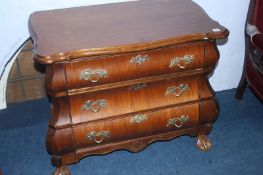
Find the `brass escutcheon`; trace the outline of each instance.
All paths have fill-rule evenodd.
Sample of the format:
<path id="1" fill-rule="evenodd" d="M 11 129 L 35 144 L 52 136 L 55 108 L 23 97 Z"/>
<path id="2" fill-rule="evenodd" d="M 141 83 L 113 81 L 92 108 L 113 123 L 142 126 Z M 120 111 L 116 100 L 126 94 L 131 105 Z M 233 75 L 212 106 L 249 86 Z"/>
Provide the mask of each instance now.
<path id="1" fill-rule="evenodd" d="M 94 83 L 99 81 L 102 78 L 107 78 L 108 76 L 107 71 L 102 69 L 97 69 L 93 70 L 89 69 L 85 69 L 87 70 L 82 71 L 80 76 L 81 80 L 89 80 Z"/>
<path id="2" fill-rule="evenodd" d="M 131 58 L 130 61 L 132 63 L 141 65 L 143 62 L 150 60 L 150 57 L 147 55 L 138 55 L 136 56 Z"/>
<path id="3" fill-rule="evenodd" d="M 101 107 L 105 107 L 107 106 L 107 102 L 106 99 L 98 99 L 100 100 L 93 101 L 89 100 L 85 102 L 86 103 L 82 106 L 82 110 L 90 110 L 94 112 L 95 112 L 95 113 L 100 111 Z"/>
<path id="4" fill-rule="evenodd" d="M 188 91 L 190 89 L 188 84 L 180 84 L 177 88 L 177 86 L 168 87 L 166 91 L 165 95 L 169 95 L 173 94 L 177 97 L 181 96 L 184 91 Z"/>
<path id="5" fill-rule="evenodd" d="M 97 131 L 99 132 L 95 131 L 91 131 L 91 132 L 87 134 L 87 137 L 89 141 L 93 141 L 94 139 L 95 143 L 99 144 L 103 142 L 104 138 L 110 137 L 110 131 Z"/>
<path id="6" fill-rule="evenodd" d="M 129 91 L 135 91 L 139 90 L 143 88 L 146 88 L 148 86 L 144 83 L 140 84 L 132 85 L 129 87 Z"/>
<path id="7" fill-rule="evenodd" d="M 188 120 L 189 122 L 190 117 L 186 115 L 182 115 L 182 116 L 174 118 L 168 120 L 168 122 L 166 126 L 168 127 L 169 126 L 177 126 L 175 127 L 180 128 L 184 125 L 182 124 L 187 122 Z"/>
<path id="8" fill-rule="evenodd" d="M 141 123 L 149 118 L 148 117 L 146 114 L 138 114 L 134 116 L 133 116 L 130 121 L 132 123 Z"/>
<path id="9" fill-rule="evenodd" d="M 193 55 L 186 55 L 183 57 L 177 57 L 172 59 L 170 63 L 170 66 L 168 67 L 172 67 L 177 66 L 181 69 L 187 68 L 186 67 L 187 65 L 192 63 L 194 60 L 194 59 Z"/>

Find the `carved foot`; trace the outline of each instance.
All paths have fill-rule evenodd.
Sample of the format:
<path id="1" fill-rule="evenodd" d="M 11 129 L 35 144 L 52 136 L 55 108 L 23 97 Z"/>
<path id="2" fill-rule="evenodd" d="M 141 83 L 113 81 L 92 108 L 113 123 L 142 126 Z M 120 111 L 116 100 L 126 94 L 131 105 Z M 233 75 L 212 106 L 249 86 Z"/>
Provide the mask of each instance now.
<path id="1" fill-rule="evenodd" d="M 57 167 L 54 173 L 52 174 L 55 175 L 71 175 L 71 173 L 67 166 L 60 166 L 62 167 Z"/>
<path id="2" fill-rule="evenodd" d="M 204 135 L 198 135 L 197 146 L 197 148 L 203 151 L 207 151 L 212 147 L 212 143 L 211 140 L 210 140 Z"/>

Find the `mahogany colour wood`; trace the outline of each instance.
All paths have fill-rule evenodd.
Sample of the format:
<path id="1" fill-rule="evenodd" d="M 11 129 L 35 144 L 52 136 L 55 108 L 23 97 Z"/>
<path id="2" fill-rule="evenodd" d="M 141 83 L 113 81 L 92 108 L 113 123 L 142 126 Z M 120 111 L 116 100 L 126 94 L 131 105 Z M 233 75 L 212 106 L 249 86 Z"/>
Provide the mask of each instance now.
<path id="1" fill-rule="evenodd" d="M 53 175 L 69 175 L 70 173 L 66 165 L 76 163 L 85 156 L 96 154 L 104 154 L 119 149 L 124 149 L 134 152 L 140 151 L 153 142 L 161 140 L 169 140 L 181 135 L 197 136 L 197 147 L 202 150 L 207 151 L 212 145 L 211 141 L 204 136 L 212 130 L 212 124 L 218 116 L 218 105 L 214 96 L 214 90 L 210 87 L 207 76 L 212 72 L 219 57 L 218 51 L 215 43 L 216 39 L 227 37 L 229 31 L 211 19 L 207 15 L 200 7 L 190 0 L 146 0 L 135 2 L 130 2 L 38 12 L 32 14 L 29 21 L 30 34 L 34 42 L 34 58 L 36 62 L 46 65 L 46 75 L 45 79 L 46 89 L 52 100 L 51 115 L 46 141 L 47 149 L 52 156 L 52 162 L 57 168 Z"/>
<path id="2" fill-rule="evenodd" d="M 34 39 L 35 44 L 34 51 L 34 57 L 37 62 L 47 64 L 51 64 L 58 61 L 73 59 L 77 57 L 117 53 L 150 49 L 170 45 L 194 41 L 223 38 L 227 35 L 228 31 L 216 22 L 210 19 L 206 13 L 196 4 L 189 0 L 152 0 L 150 1 L 144 0 L 137 2 L 130 2 L 102 5 L 55 10 L 33 13 L 30 18 L 29 23 L 29 27 L 31 35 Z"/>

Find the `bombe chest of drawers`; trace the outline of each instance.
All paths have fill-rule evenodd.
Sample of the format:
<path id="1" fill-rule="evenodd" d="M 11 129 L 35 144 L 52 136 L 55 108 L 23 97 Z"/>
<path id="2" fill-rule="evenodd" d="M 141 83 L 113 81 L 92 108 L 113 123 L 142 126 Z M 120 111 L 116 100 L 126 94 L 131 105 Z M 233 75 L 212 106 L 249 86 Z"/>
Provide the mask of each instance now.
<path id="1" fill-rule="evenodd" d="M 227 37 L 229 31 L 213 20 L 196 4 L 190 0 L 151 0 L 100 5 L 39 12 L 35 12 L 30 16 L 29 25 L 30 34 L 34 42 L 33 50 L 35 62 L 46 65 L 46 76 L 45 80 L 46 90 L 52 100 L 51 115 L 46 141 L 48 151 L 52 156 L 52 162 L 57 168 L 54 174 L 70 174 L 66 165 L 76 163 L 83 157 L 93 154 L 104 154 L 119 149 L 124 149 L 134 152 L 140 151 L 152 142 L 162 140 L 169 140 L 181 135 L 197 136 L 197 147 L 203 150 L 208 150 L 211 146 L 211 141 L 204 136 L 209 133 L 218 114 L 218 108 L 214 94 L 207 77 L 213 70 L 219 56 L 215 40 Z"/>

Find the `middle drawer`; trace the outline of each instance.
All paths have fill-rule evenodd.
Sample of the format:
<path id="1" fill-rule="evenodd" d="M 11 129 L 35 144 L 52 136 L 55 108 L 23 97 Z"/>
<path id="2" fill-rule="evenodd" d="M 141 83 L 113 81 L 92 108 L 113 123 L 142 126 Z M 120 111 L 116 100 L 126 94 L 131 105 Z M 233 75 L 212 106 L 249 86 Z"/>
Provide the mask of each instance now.
<path id="1" fill-rule="evenodd" d="M 84 123 L 101 119 L 110 118 L 115 116 L 153 109 L 182 103 L 194 101 L 198 99 L 198 76 L 191 76 L 193 77 L 181 78 L 174 78 L 152 82 L 121 87 L 112 89 L 102 90 L 94 92 L 81 94 L 70 96 L 70 109 L 72 120 L 73 125 Z"/>

